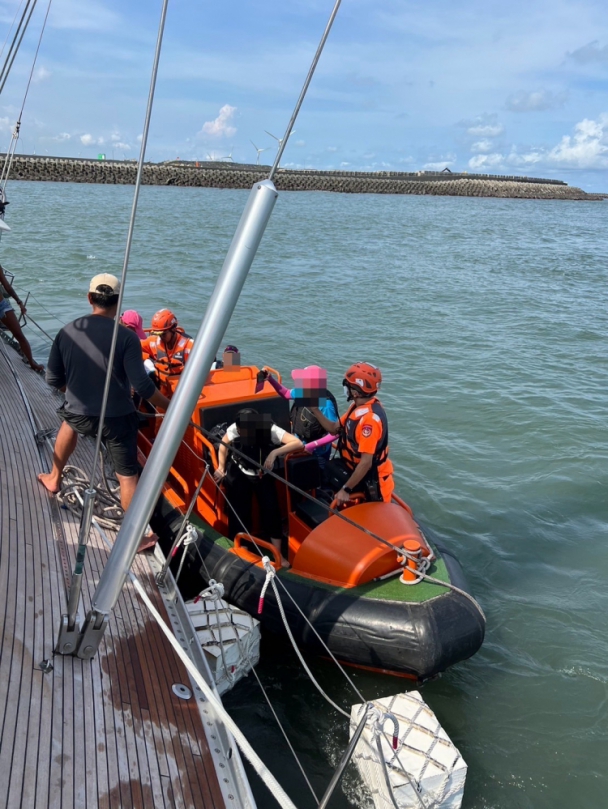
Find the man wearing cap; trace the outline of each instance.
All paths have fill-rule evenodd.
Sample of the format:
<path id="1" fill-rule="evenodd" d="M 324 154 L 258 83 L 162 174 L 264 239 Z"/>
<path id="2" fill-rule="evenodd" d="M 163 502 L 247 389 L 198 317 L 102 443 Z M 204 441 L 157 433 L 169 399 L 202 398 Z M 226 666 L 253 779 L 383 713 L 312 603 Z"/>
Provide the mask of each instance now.
<path id="1" fill-rule="evenodd" d="M 65 402 L 58 411 L 62 421 L 55 444 L 52 471 L 37 477 L 51 494 L 59 492 L 63 470 L 77 443 L 78 434 L 89 436 L 97 435 L 121 282 L 113 275 L 105 273 L 94 277 L 90 284 L 88 298 L 93 312 L 69 323 L 58 332 L 51 349 L 46 374 L 47 384 L 65 392 Z M 131 329 L 119 326 L 102 436 L 113 462 L 120 488 L 121 506 L 126 511 L 134 494 L 138 479 L 137 442 L 138 420 L 130 388 L 157 407 L 167 409 L 169 400 L 158 391 L 144 369 L 140 340 Z"/>

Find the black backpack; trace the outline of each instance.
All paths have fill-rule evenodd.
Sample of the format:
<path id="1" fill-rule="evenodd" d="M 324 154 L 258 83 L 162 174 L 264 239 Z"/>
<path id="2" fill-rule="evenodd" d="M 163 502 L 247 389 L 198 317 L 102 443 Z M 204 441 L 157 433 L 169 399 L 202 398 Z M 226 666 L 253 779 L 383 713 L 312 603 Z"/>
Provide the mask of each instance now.
<path id="1" fill-rule="evenodd" d="M 292 433 L 296 435 L 306 443 L 317 440 L 328 433 L 322 426 L 311 411 L 304 405 L 298 405 L 295 400 L 290 411 L 291 429 Z M 339 414 L 337 403 L 335 397 L 328 389 L 325 396 L 332 401 L 337 414 Z"/>

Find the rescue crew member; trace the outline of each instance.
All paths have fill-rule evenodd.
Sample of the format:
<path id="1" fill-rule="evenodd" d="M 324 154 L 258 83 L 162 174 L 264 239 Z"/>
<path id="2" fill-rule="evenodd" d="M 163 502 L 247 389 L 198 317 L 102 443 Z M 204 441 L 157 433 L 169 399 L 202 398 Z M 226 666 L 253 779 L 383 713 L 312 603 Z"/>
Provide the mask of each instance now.
<path id="1" fill-rule="evenodd" d="M 338 421 L 330 422 L 318 408 L 311 408 L 318 421 L 330 433 L 339 434 L 338 447 L 340 458 L 329 462 L 337 480 L 343 482 L 335 497 L 339 504 L 348 502 L 350 494 L 355 491 L 364 491 L 368 499 L 389 502 L 394 489 L 393 466 L 388 457 L 388 423 L 385 411 L 377 396 L 382 379 L 380 369 L 369 363 L 358 362 L 347 369 L 343 383 L 347 400 L 353 402 L 348 410 Z"/>
<path id="2" fill-rule="evenodd" d="M 162 309 L 153 316 L 151 323 L 151 335 L 141 342 L 144 360 L 151 360 L 160 379 L 162 381 L 168 376 L 181 374 L 187 361 L 193 345 L 193 339 L 186 336 L 180 328 L 176 317 L 169 309 Z"/>

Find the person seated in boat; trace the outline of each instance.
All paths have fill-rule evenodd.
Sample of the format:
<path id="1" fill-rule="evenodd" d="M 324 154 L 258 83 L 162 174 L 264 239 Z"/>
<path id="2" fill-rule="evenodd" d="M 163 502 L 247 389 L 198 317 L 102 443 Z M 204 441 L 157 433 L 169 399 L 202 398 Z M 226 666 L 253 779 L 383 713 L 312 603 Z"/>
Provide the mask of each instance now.
<path id="1" fill-rule="evenodd" d="M 335 423 L 339 418 L 336 399 L 327 388 L 327 371 L 316 364 L 300 369 L 293 369 L 292 377 L 297 386 L 291 389 L 286 388 L 266 370 L 259 373 L 260 380 L 268 381 L 275 390 L 284 398 L 293 401 L 290 416 L 292 433 L 302 440 L 306 446 L 318 459 L 322 472 L 331 456 L 333 436 L 326 442 L 319 441 L 329 434 L 311 410 L 311 405 L 319 406 L 320 411 L 328 421 Z"/>
<path id="2" fill-rule="evenodd" d="M 394 487 L 393 466 L 388 456 L 388 420 L 384 409 L 377 396 L 382 380 L 380 369 L 369 363 L 357 362 L 347 369 L 343 383 L 347 399 L 352 403 L 346 413 L 336 421 L 329 421 L 318 408 L 310 407 L 323 428 L 332 434 L 339 436 L 338 445 L 339 458 L 331 460 L 328 465 L 328 476 L 335 490 L 338 503 L 347 503 L 352 492 L 362 492 L 370 500 L 390 502 Z"/>
<path id="3" fill-rule="evenodd" d="M 229 344 L 223 349 L 222 358 L 218 360 L 217 357 L 212 365 L 211 370 L 230 369 L 240 367 L 240 353 L 238 348 L 235 345 Z"/>
<path id="4" fill-rule="evenodd" d="M 44 371 L 44 366 L 36 362 L 33 357 L 31 347 L 23 332 L 10 301 L 11 296 L 19 307 L 23 316 L 26 315 L 27 310 L 8 280 L 2 267 L 0 265 L 0 320 L 5 327 L 9 330 L 18 343 L 21 350 L 31 368 L 38 372 Z"/>
<path id="5" fill-rule="evenodd" d="M 135 310 L 126 310 L 120 317 L 120 324 L 133 331 L 134 331 L 138 338 L 142 341 L 146 339 L 146 335 L 143 329 L 143 320 L 141 315 Z"/>
<path id="6" fill-rule="evenodd" d="M 63 469 L 76 448 L 79 435 L 97 437 L 106 380 L 106 369 L 110 355 L 121 282 L 113 275 L 105 273 L 96 276 L 90 281 L 88 299 L 92 312 L 69 323 L 59 331 L 51 347 L 46 376 L 48 385 L 65 392 L 65 400 L 58 412 L 62 422 L 55 442 L 51 472 L 39 474 L 38 479 L 51 495 L 60 492 Z M 138 419 L 131 393 L 132 389 L 156 407 L 167 409 L 169 401 L 153 384 L 144 369 L 140 342 L 131 330 L 119 326 L 102 432 L 102 436 L 112 460 L 120 488 L 120 499 L 123 510 L 127 510 L 135 493 L 140 469 L 137 455 Z M 142 540 L 141 550 L 154 544 L 156 538 L 150 531 Z"/>
<path id="7" fill-rule="evenodd" d="M 243 531 L 251 531 L 251 522 L 253 499 L 257 500 L 261 538 L 270 540 L 280 553 L 281 549 L 282 523 L 275 481 L 271 475 L 264 474 L 264 470 L 272 470 L 277 459 L 302 448 L 302 443 L 298 438 L 274 424 L 270 415 L 258 413 L 255 409 L 246 408 L 238 412 L 235 422 L 228 427 L 219 447 L 218 456 L 218 467 L 213 475 L 217 483 L 224 481 L 226 488 L 227 506 L 230 538 Z M 229 453 L 230 446 L 239 452 Z M 289 563 L 282 557 L 283 567 Z"/>
<path id="8" fill-rule="evenodd" d="M 153 371 L 162 383 L 169 376 L 181 374 L 189 357 L 194 342 L 192 338 L 187 337 L 179 326 L 176 316 L 168 309 L 162 309 L 153 316 L 151 323 L 151 334 L 141 342 L 142 350 L 146 367 L 149 372 Z"/>

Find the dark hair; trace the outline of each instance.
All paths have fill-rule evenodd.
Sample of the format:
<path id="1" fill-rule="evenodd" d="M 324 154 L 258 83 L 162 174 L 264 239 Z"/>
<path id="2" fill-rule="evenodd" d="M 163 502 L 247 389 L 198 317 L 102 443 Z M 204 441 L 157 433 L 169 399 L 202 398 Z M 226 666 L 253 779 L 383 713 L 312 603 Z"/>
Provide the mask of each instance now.
<path id="1" fill-rule="evenodd" d="M 109 309 L 117 305 L 119 299 L 119 295 L 112 292 L 111 287 L 106 287 L 109 292 L 99 292 L 89 293 L 91 302 L 96 306 L 102 309 Z"/>
<path id="2" fill-rule="evenodd" d="M 242 416 L 254 414 L 258 414 L 258 411 L 252 408 L 245 408 L 237 412 L 235 419 L 235 423 L 240 430 Z"/>

